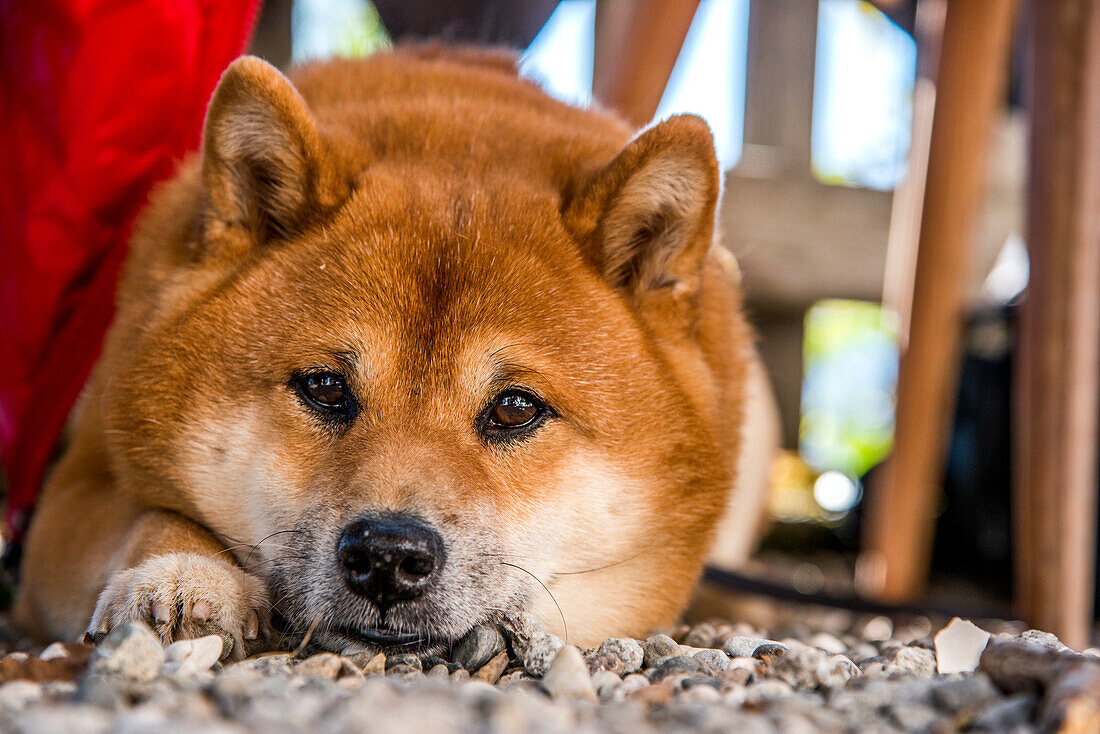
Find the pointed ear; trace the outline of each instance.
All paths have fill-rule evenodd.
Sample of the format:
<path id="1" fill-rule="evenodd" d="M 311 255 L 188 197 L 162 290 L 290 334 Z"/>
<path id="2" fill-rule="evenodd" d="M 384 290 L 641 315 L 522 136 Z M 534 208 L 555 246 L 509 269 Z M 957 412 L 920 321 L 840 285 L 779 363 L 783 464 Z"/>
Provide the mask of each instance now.
<path id="1" fill-rule="evenodd" d="M 693 293 L 698 285 L 702 264 L 713 238 L 715 212 L 719 194 L 719 169 L 709 128 L 699 117 L 681 114 L 654 126 L 630 142 L 612 162 L 580 187 L 578 195 L 565 207 L 564 220 L 608 283 L 637 295 L 672 287 L 673 294 Z"/>
<path id="2" fill-rule="evenodd" d="M 341 195 L 326 158 L 316 124 L 302 97 L 278 70 L 258 58 L 245 56 L 234 61 L 223 73 L 207 111 L 203 134 L 202 175 L 209 202 L 206 221 L 209 235 L 245 232 L 253 243 L 284 238 L 301 229 L 320 212 L 337 204 Z"/>

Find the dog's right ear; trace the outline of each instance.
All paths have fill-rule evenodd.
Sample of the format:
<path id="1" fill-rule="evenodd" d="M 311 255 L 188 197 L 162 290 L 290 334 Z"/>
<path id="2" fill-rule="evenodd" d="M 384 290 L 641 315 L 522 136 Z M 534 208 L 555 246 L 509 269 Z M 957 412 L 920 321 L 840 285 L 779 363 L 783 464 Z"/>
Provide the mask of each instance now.
<path id="1" fill-rule="evenodd" d="M 236 243 L 233 249 L 288 237 L 305 226 L 314 216 L 338 203 L 342 193 L 328 162 L 313 116 L 292 84 L 277 69 L 256 57 L 244 56 L 234 61 L 222 75 L 208 108 L 203 131 L 202 178 L 208 201 L 204 224 L 204 238 L 209 245 Z"/>

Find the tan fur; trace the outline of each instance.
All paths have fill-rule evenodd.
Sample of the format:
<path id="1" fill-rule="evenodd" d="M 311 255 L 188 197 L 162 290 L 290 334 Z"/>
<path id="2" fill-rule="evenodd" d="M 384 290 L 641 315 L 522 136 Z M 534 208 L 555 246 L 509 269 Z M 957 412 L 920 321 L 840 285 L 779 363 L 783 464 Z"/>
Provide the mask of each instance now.
<path id="1" fill-rule="evenodd" d="M 685 604 L 736 480 L 749 332 L 740 314 L 739 285 L 713 243 L 719 174 L 709 130 L 698 117 L 676 116 L 636 136 L 614 117 L 561 105 L 515 74 L 499 54 L 408 48 L 383 56 L 304 67 L 289 82 L 259 59 L 241 58 L 226 71 L 208 110 L 203 153 L 156 193 L 138 224 L 107 345 L 77 413 L 75 436 L 40 498 L 27 543 L 17 618 L 40 639 L 103 631 L 128 618 L 150 620 L 167 641 L 220 626 L 241 655 L 248 638 L 263 634 L 271 593 L 293 625 L 318 624 L 323 644 L 349 649 L 333 625 L 344 617 L 369 626 L 378 614 L 339 588 L 330 557 L 339 528 L 362 511 L 410 511 L 438 526 L 448 546 L 447 573 L 433 598 L 400 614 L 396 623 L 448 641 L 480 621 L 528 609 L 581 645 L 614 634 L 640 635 L 675 618 Z M 504 384 L 535 390 L 558 413 L 523 442 L 490 446 L 474 432 L 475 419 Z M 337 430 L 319 424 L 288 386 L 296 370 L 343 370 L 363 401 L 354 425 Z"/>

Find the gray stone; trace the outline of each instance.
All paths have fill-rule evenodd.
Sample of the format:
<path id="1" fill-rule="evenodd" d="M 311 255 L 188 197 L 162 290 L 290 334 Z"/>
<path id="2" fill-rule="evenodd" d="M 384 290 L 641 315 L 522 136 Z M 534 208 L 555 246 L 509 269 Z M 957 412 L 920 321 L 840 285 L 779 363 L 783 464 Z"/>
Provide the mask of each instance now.
<path id="1" fill-rule="evenodd" d="M 716 704 L 720 702 L 722 697 L 718 689 L 708 685 L 698 685 L 685 688 L 676 695 L 676 702 L 681 703 L 710 704 Z"/>
<path id="2" fill-rule="evenodd" d="M 940 682 L 932 689 L 932 696 L 938 708 L 952 715 L 967 713 L 972 716 L 999 699 L 1000 694 L 987 676 L 978 674 L 973 676 Z"/>
<path id="3" fill-rule="evenodd" d="M 744 689 L 745 690 L 744 703 L 749 706 L 759 706 L 791 696 L 793 692 L 791 685 L 782 680 L 763 680 Z"/>
<path id="4" fill-rule="evenodd" d="M 892 702 L 885 705 L 883 712 L 891 722 L 904 731 L 913 732 L 930 730 L 940 717 L 934 709 L 917 704 L 901 702 Z"/>
<path id="5" fill-rule="evenodd" d="M 658 666 L 647 671 L 647 675 L 654 683 L 670 676 L 703 672 L 703 666 L 694 657 L 679 655 L 662 659 Z"/>
<path id="6" fill-rule="evenodd" d="M 612 699 L 614 693 L 621 684 L 621 678 L 611 671 L 603 670 L 592 675 L 591 680 L 598 697 L 602 701 L 607 701 Z"/>
<path id="7" fill-rule="evenodd" d="M 529 674 L 540 677 L 546 674 L 556 656 L 565 644 L 560 638 L 548 632 L 530 614 L 524 614 L 508 620 L 504 627 L 504 631 L 511 641 L 513 649 L 524 668 Z"/>
<path id="8" fill-rule="evenodd" d="M 650 687 L 650 681 L 643 675 L 635 673 L 625 676 L 620 684 L 615 691 L 613 698 L 617 701 L 625 700 L 629 695 L 636 692 Z"/>
<path id="9" fill-rule="evenodd" d="M 750 656 L 757 659 L 768 659 L 777 657 L 782 655 L 789 649 L 787 645 L 775 642 L 765 642 L 754 649 Z M 743 657 L 739 655 L 730 657 Z"/>
<path id="10" fill-rule="evenodd" d="M 120 677 L 131 682 L 147 682 L 153 680 L 158 674 L 165 659 L 165 650 L 158 636 L 146 625 L 136 622 L 126 622 L 115 629 L 105 638 L 91 658 L 88 669 L 88 676 L 103 676 Z"/>
<path id="11" fill-rule="evenodd" d="M 716 641 L 716 629 L 711 625 L 704 622 L 693 627 L 683 639 L 683 644 L 688 646 L 700 648 L 714 648 Z"/>
<path id="12" fill-rule="evenodd" d="M 896 650 L 889 661 L 890 665 L 886 665 L 886 672 L 891 673 L 895 671 L 906 672 L 925 677 L 931 677 L 936 675 L 937 670 L 935 654 L 930 650 L 919 647 L 906 646 Z"/>
<path id="13" fill-rule="evenodd" d="M 841 640 L 834 635 L 826 632 L 820 632 L 813 635 L 809 640 L 809 644 L 825 651 L 831 654 L 844 654 L 848 648 Z"/>
<path id="14" fill-rule="evenodd" d="M 542 680 L 542 686 L 553 699 L 574 698 L 595 701 L 598 697 L 584 660 L 579 650 L 571 645 L 565 645 L 557 654 Z"/>
<path id="15" fill-rule="evenodd" d="M 25 680 L 14 680 L 0 685 L 0 708 L 6 711 L 20 710 L 30 704 L 41 700 L 44 694 L 42 684 Z"/>
<path id="16" fill-rule="evenodd" d="M 692 657 L 698 662 L 703 670 L 711 674 L 717 673 L 729 669 L 732 665 L 730 657 L 724 651 L 711 649 L 713 650 L 703 650 L 694 654 Z"/>
<path id="17" fill-rule="evenodd" d="M 1072 649 L 1067 646 L 1055 635 L 1051 633 L 1033 629 L 1030 629 L 1015 636 L 1015 639 L 1040 645 L 1045 648 L 1058 652 L 1070 651 Z"/>
<path id="18" fill-rule="evenodd" d="M 21 717 L 19 723 L 13 729 L 21 733 L 32 734 L 99 734 L 108 730 L 112 723 L 107 713 L 88 706 L 63 705 L 56 707 L 29 711 Z"/>
<path id="19" fill-rule="evenodd" d="M 655 667 L 666 659 L 680 655 L 680 646 L 669 636 L 662 634 L 657 634 L 646 639 L 642 645 L 644 653 L 643 665 L 649 668 Z"/>
<path id="20" fill-rule="evenodd" d="M 1018 693 L 1007 697 L 988 706 L 977 715 L 971 723 L 972 729 L 996 732 L 1009 731 L 1029 724 L 1034 718 L 1038 703 L 1038 698 L 1035 694 L 1027 693 Z"/>
<path id="21" fill-rule="evenodd" d="M 789 649 L 771 662 L 766 672 L 767 677 L 780 679 L 797 689 L 815 689 L 821 687 L 832 687 L 842 685 L 852 678 L 862 674 L 857 666 L 842 655 L 831 655 L 819 649 L 810 647 L 795 647 Z"/>
<path id="22" fill-rule="evenodd" d="M 506 642 L 500 629 L 495 625 L 481 625 L 472 629 L 455 644 L 452 650 L 452 657 L 454 661 L 471 671 L 476 671 L 492 658 L 505 649 Z"/>
<path id="23" fill-rule="evenodd" d="M 623 673 L 628 674 L 636 672 L 641 669 L 644 662 L 645 654 L 641 643 L 631 638 L 612 638 L 605 640 L 599 647 L 597 653 L 612 654 L 618 657 L 623 663 Z"/>
<path id="24" fill-rule="evenodd" d="M 770 641 L 761 638 L 741 636 L 730 636 L 725 642 L 722 649 L 731 657 L 752 657 L 757 648 Z"/>
<path id="25" fill-rule="evenodd" d="M 422 670 L 423 664 L 419 656 L 412 654 L 394 654 L 387 658 L 386 668 L 387 672 L 392 671 L 395 667 L 400 666 L 418 671 Z"/>

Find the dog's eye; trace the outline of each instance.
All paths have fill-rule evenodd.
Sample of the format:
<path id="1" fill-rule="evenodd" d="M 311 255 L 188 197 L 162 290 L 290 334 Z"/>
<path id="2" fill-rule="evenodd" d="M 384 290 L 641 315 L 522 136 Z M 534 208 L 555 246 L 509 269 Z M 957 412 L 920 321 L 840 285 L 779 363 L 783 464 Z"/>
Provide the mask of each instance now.
<path id="1" fill-rule="evenodd" d="M 528 391 L 517 389 L 510 389 L 498 395 L 488 407 L 483 415 L 482 432 L 487 439 L 505 440 L 518 437 L 542 424 L 552 411 L 544 402 Z"/>
<path id="2" fill-rule="evenodd" d="M 338 414 L 344 417 L 350 417 L 353 410 L 354 402 L 343 377 L 333 372 L 324 371 L 298 375 L 293 380 L 294 385 L 305 402 L 313 408 L 330 413 Z"/>
<path id="3" fill-rule="evenodd" d="M 540 406 L 536 398 L 528 393 L 516 390 L 507 392 L 498 397 L 493 406 L 490 413 L 490 418 L 494 425 L 505 428 L 517 428 L 527 425 L 537 417 L 540 411 Z"/>

